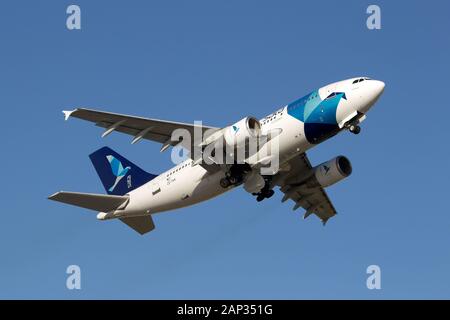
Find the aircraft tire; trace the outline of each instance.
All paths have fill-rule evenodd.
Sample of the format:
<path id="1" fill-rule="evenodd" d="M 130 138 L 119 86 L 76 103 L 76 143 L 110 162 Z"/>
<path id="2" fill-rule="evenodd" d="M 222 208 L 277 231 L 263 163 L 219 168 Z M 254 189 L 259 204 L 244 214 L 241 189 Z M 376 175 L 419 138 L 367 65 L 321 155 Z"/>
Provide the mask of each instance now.
<path id="1" fill-rule="evenodd" d="M 223 188 L 228 188 L 231 184 L 232 183 L 228 180 L 230 179 L 224 178 L 223 177 L 220 181 L 220 186 Z"/>

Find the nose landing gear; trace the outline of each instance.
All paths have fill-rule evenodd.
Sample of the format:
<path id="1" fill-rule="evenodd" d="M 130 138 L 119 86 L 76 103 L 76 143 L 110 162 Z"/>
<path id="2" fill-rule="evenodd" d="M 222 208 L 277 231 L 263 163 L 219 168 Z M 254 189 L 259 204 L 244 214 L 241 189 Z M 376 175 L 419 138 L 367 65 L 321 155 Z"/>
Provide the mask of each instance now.
<path id="1" fill-rule="evenodd" d="M 359 134 L 361 131 L 359 124 L 366 119 L 366 115 L 360 112 L 357 112 L 357 115 L 353 118 L 345 123 L 344 127 L 352 133 L 355 134 Z"/>
<path id="2" fill-rule="evenodd" d="M 349 131 L 354 134 L 359 134 L 361 130 L 360 126 L 356 125 L 350 125 L 348 128 Z"/>

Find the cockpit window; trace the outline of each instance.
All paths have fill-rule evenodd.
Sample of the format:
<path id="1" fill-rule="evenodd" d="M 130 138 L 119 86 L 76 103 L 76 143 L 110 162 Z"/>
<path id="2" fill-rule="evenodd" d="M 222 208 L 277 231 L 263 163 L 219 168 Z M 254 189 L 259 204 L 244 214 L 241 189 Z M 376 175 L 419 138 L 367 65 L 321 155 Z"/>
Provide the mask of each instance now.
<path id="1" fill-rule="evenodd" d="M 370 78 L 366 77 L 362 78 L 360 78 L 353 81 L 352 84 L 354 84 L 365 81 L 366 80 L 371 80 Z"/>

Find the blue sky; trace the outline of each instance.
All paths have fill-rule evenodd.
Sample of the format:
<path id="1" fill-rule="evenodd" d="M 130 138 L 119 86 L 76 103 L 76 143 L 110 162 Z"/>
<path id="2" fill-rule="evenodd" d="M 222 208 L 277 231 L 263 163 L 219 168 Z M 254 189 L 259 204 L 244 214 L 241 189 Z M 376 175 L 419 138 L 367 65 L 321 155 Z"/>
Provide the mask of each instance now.
<path id="1" fill-rule="evenodd" d="M 448 147 L 450 109 L 447 104 L 450 45 L 448 38 L 450 4 L 446 1 L 311 1 L 307 3 L 299 1 L 75 1 L 82 9 L 82 31 L 67 31 L 65 24 L 67 6 L 71 1 L 4 1 L 1 16 L 0 92 L 2 147 L 2 217 L 0 225 L 0 298 L 182 298 L 364 298 L 450 298 L 450 213 L 448 208 L 449 154 Z M 327 190 L 339 213 L 325 228 L 314 216 L 303 222 L 300 211 L 292 212 L 292 203 L 281 203 L 281 193 L 259 204 L 241 188 L 197 206 L 155 216 L 156 230 L 142 238 L 117 221 L 98 222 L 93 212 L 48 201 L 46 197 L 59 189 L 103 193 L 102 186 L 87 155 L 106 144 L 150 172 L 159 174 L 170 166 L 170 153 L 159 153 L 160 145 L 146 141 L 130 146 L 130 137 L 115 133 L 101 140 L 101 130 L 88 123 L 75 120 L 64 122 L 61 110 L 81 106 L 156 118 L 188 122 L 199 120 L 214 126 L 226 126 L 250 114 L 259 118 L 325 84 L 363 74 L 386 82 L 385 94 L 371 111 L 358 137 L 345 132 L 308 152 L 312 163 L 320 163 L 342 153 L 352 160 L 353 176 Z M 370 32 L 366 27 L 366 7 L 374 2 L 382 9 L 382 30 Z M 82 290 L 66 290 L 66 268 L 73 263 L 82 267 Z M 366 289 L 366 267 L 373 264 L 381 266 L 381 290 Z"/>

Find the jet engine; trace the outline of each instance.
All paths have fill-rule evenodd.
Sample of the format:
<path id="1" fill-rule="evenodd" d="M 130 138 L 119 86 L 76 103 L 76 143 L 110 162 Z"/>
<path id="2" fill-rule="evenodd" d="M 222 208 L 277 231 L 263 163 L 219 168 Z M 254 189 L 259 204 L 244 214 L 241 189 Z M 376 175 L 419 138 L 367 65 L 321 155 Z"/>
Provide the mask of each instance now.
<path id="1" fill-rule="evenodd" d="M 311 186 L 316 186 L 327 187 L 332 185 L 340 181 L 349 176 L 352 172 L 352 167 L 350 161 L 344 156 L 338 156 L 313 168 L 313 175 L 310 179 L 307 184 Z"/>
<path id="2" fill-rule="evenodd" d="M 225 128 L 224 135 L 224 140 L 227 146 L 231 147 L 235 147 L 239 148 L 244 147 L 248 140 L 257 138 L 261 132 L 261 126 L 259 122 L 256 118 L 252 117 L 247 117 L 230 126 Z"/>

